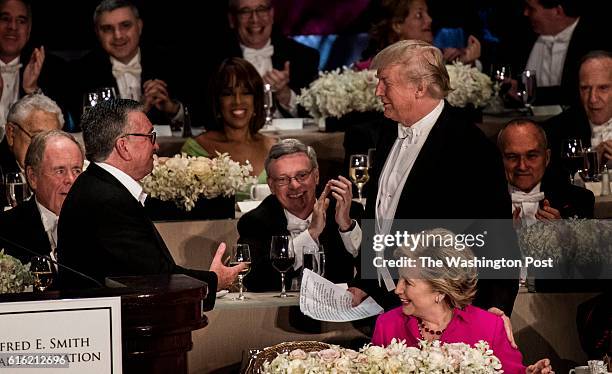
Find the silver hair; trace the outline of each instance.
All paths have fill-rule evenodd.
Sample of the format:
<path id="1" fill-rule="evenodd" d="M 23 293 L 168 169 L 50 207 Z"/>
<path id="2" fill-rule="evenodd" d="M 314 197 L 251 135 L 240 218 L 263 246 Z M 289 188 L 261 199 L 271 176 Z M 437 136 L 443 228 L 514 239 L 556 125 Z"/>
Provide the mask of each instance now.
<path id="1" fill-rule="evenodd" d="M 397 65 L 402 68 L 401 73 L 404 80 L 413 84 L 425 84 L 427 91 L 432 98 L 443 99 L 451 91 L 450 80 L 441 51 L 437 48 L 426 42 L 417 40 L 401 40 L 387 47 L 377 54 L 374 58 L 371 65 L 371 69 L 383 69 L 392 65 Z"/>
<path id="2" fill-rule="evenodd" d="M 136 6 L 130 2 L 125 0 L 102 0 L 96 8 L 94 12 L 93 19 L 94 25 L 98 25 L 99 18 L 101 17 L 102 13 L 111 12 L 115 10 L 120 8 L 129 7 L 132 11 L 135 17 L 138 19 L 140 18 L 139 12 Z"/>
<path id="3" fill-rule="evenodd" d="M 50 139 L 62 137 L 72 141 L 78 147 L 82 157 L 84 158 L 84 151 L 82 145 L 76 140 L 74 136 L 66 132 L 59 130 L 52 130 L 39 133 L 32 137 L 32 139 L 25 156 L 25 168 L 31 167 L 37 175 L 38 174 L 43 160 L 47 144 Z"/>
<path id="4" fill-rule="evenodd" d="M 317 156 L 315 150 L 311 147 L 306 145 L 299 140 L 290 138 L 281 140 L 272 146 L 265 161 L 265 169 L 269 177 L 270 173 L 269 167 L 272 161 L 278 159 L 283 156 L 298 153 L 303 153 L 307 155 L 310 161 L 312 168 L 318 168 Z"/>
<path id="5" fill-rule="evenodd" d="M 239 8 L 240 0 L 229 0 L 228 3 L 228 9 L 230 12 L 234 12 L 238 10 Z M 271 0 L 267 0 L 266 2 L 267 4 L 265 5 L 271 5 Z"/>
<path id="6" fill-rule="evenodd" d="M 31 24 L 32 22 L 32 14 L 31 3 L 30 1 L 20 0 L 19 0 L 25 7 L 27 12 L 28 20 Z M 0 7 L 1 7 L 6 3 L 9 1 L 7 0 L 1 0 L 0 3 Z"/>
<path id="7" fill-rule="evenodd" d="M 115 141 L 125 132 L 129 124 L 127 115 L 131 112 L 144 112 L 144 107 L 139 103 L 133 100 L 125 99 L 113 99 L 96 104 L 91 108 L 82 116 L 81 123 L 86 152 L 87 159 L 93 162 L 100 162 L 105 161 L 112 152 L 115 145 Z"/>
<path id="8" fill-rule="evenodd" d="M 7 116 L 7 122 L 13 122 L 22 125 L 32 112 L 37 110 L 55 114 L 57 115 L 60 128 L 62 128 L 64 124 L 64 117 L 62 111 L 55 101 L 44 95 L 40 94 L 31 94 L 23 97 L 12 105 Z"/>

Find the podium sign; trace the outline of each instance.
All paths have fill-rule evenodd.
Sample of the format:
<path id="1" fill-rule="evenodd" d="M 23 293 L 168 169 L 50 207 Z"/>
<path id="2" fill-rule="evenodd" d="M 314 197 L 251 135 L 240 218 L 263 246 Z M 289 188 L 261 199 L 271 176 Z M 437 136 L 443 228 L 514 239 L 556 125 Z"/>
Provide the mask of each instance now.
<path id="1" fill-rule="evenodd" d="M 30 373 L 85 373 L 122 374 L 121 297 L 106 297 L 101 298 L 72 299 L 0 303 L 0 372 L 25 374 Z"/>

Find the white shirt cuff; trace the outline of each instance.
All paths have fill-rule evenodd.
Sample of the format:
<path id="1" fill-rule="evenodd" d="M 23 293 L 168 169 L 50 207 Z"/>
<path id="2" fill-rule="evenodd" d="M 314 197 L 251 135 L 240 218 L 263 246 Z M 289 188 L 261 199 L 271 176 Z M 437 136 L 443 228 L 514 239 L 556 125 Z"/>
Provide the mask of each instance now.
<path id="1" fill-rule="evenodd" d="M 179 108 L 176 114 L 170 119 L 172 123 L 181 122 L 179 123 L 184 123 L 185 117 L 184 112 L 184 108 L 183 104 L 179 101 L 176 102 L 179 104 Z"/>
<path id="2" fill-rule="evenodd" d="M 280 107 L 281 106 L 287 111 L 294 117 L 298 117 L 297 102 L 297 97 L 296 93 L 292 90 L 290 90 L 291 95 L 290 96 L 289 105 L 287 106 L 279 102 Z"/>
<path id="3" fill-rule="evenodd" d="M 355 226 L 352 231 L 344 232 L 339 232 L 345 248 L 353 257 L 357 257 L 361 243 L 362 239 L 362 230 L 357 222 Z"/>

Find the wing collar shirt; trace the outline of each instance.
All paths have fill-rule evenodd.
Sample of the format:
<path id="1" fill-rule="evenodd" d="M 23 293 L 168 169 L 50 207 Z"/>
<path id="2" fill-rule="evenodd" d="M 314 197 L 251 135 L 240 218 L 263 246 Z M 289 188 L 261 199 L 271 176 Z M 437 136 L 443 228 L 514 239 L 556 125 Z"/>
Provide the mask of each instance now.
<path id="1" fill-rule="evenodd" d="M 108 172 L 120 182 L 139 203 L 144 206 L 147 194 L 143 192 L 141 185 L 127 174 L 121 170 L 117 168 L 106 163 L 96 162 L 94 163 Z"/>
<path id="2" fill-rule="evenodd" d="M 591 146 L 594 148 L 604 141 L 612 140 L 612 116 L 608 121 L 600 125 L 595 125 L 589 121 L 590 126 L 591 130 Z"/>
<path id="3" fill-rule="evenodd" d="M 530 192 L 526 193 L 509 184 L 508 188 L 511 195 L 512 203 L 512 213 L 514 213 L 517 208 L 521 209 L 519 217 L 523 226 L 530 226 L 537 222 L 536 214 L 539 208 L 539 202 L 543 200 L 545 197 L 544 193 L 540 191 L 541 183 L 538 183 Z"/>
<path id="4" fill-rule="evenodd" d="M 136 55 L 129 63 L 125 64 L 111 56 L 110 59 L 112 66 L 112 73 L 116 80 L 119 91 L 119 96 L 124 99 L 131 99 L 136 101 L 140 101 L 142 96 L 142 86 L 141 77 L 142 69 L 140 61 L 141 59 L 140 48 Z"/>
<path id="5" fill-rule="evenodd" d="M 21 58 L 18 57 L 6 64 L 0 60 L 0 71 L 3 83 L 2 92 L 0 103 L 0 140 L 2 140 L 5 132 L 4 130 L 10 105 L 17 101 L 19 97 L 20 76 L 19 72 L 22 65 L 19 62 Z"/>
<path id="6" fill-rule="evenodd" d="M 404 185 L 408 177 L 417 157 L 431 130 L 438 119 L 444 107 L 444 101 L 440 100 L 439 104 L 428 114 L 410 127 L 398 123 L 398 136 L 391 150 L 383 168 L 379 182 L 375 216 L 376 222 L 376 234 L 386 235 L 390 233 L 391 228 Z M 395 286 L 387 268 L 377 268 L 384 272 L 378 276 L 383 279 L 388 290 L 392 290 Z"/>
<path id="7" fill-rule="evenodd" d="M 272 57 L 274 53 L 274 47 L 271 43 L 271 39 L 269 39 L 265 46 L 259 49 L 250 48 L 242 44 L 240 44 L 244 59 L 251 63 L 262 77 L 268 72 L 273 69 Z M 286 110 L 290 112 L 293 117 L 297 116 L 297 96 L 292 89 L 289 104 L 288 106 L 283 106 Z M 274 116 L 280 115 L 280 111 L 276 111 Z"/>
<path id="8" fill-rule="evenodd" d="M 526 69 L 536 71 L 537 87 L 559 86 L 561 82 L 564 64 L 570 40 L 579 20 L 578 18 L 575 22 L 556 35 L 540 35 L 534 44 L 527 62 Z"/>
<path id="9" fill-rule="evenodd" d="M 55 261 L 57 261 L 56 253 L 57 241 L 57 225 L 59 217 L 54 213 L 45 207 L 36 199 L 35 201 L 41 217 L 43 227 L 48 237 L 51 248 L 50 257 Z M 55 265 L 57 271 L 57 265 L 53 264 Z"/>

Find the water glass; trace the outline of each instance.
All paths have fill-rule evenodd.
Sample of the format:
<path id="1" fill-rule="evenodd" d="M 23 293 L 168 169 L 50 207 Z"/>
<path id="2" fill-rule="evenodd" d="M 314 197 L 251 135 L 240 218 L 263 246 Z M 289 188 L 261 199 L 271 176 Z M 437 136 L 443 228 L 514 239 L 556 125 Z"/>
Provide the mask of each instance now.
<path id="1" fill-rule="evenodd" d="M 325 277 L 325 255 L 324 250 L 322 245 L 318 246 L 311 245 L 307 245 L 302 247 L 303 259 L 303 263 L 304 269 L 308 269 L 321 276 Z"/>
<path id="2" fill-rule="evenodd" d="M 6 196 L 7 200 L 12 207 L 16 206 L 30 197 L 32 193 L 26 181 L 24 174 L 20 172 L 6 172 L 4 183 L 5 181 Z"/>

